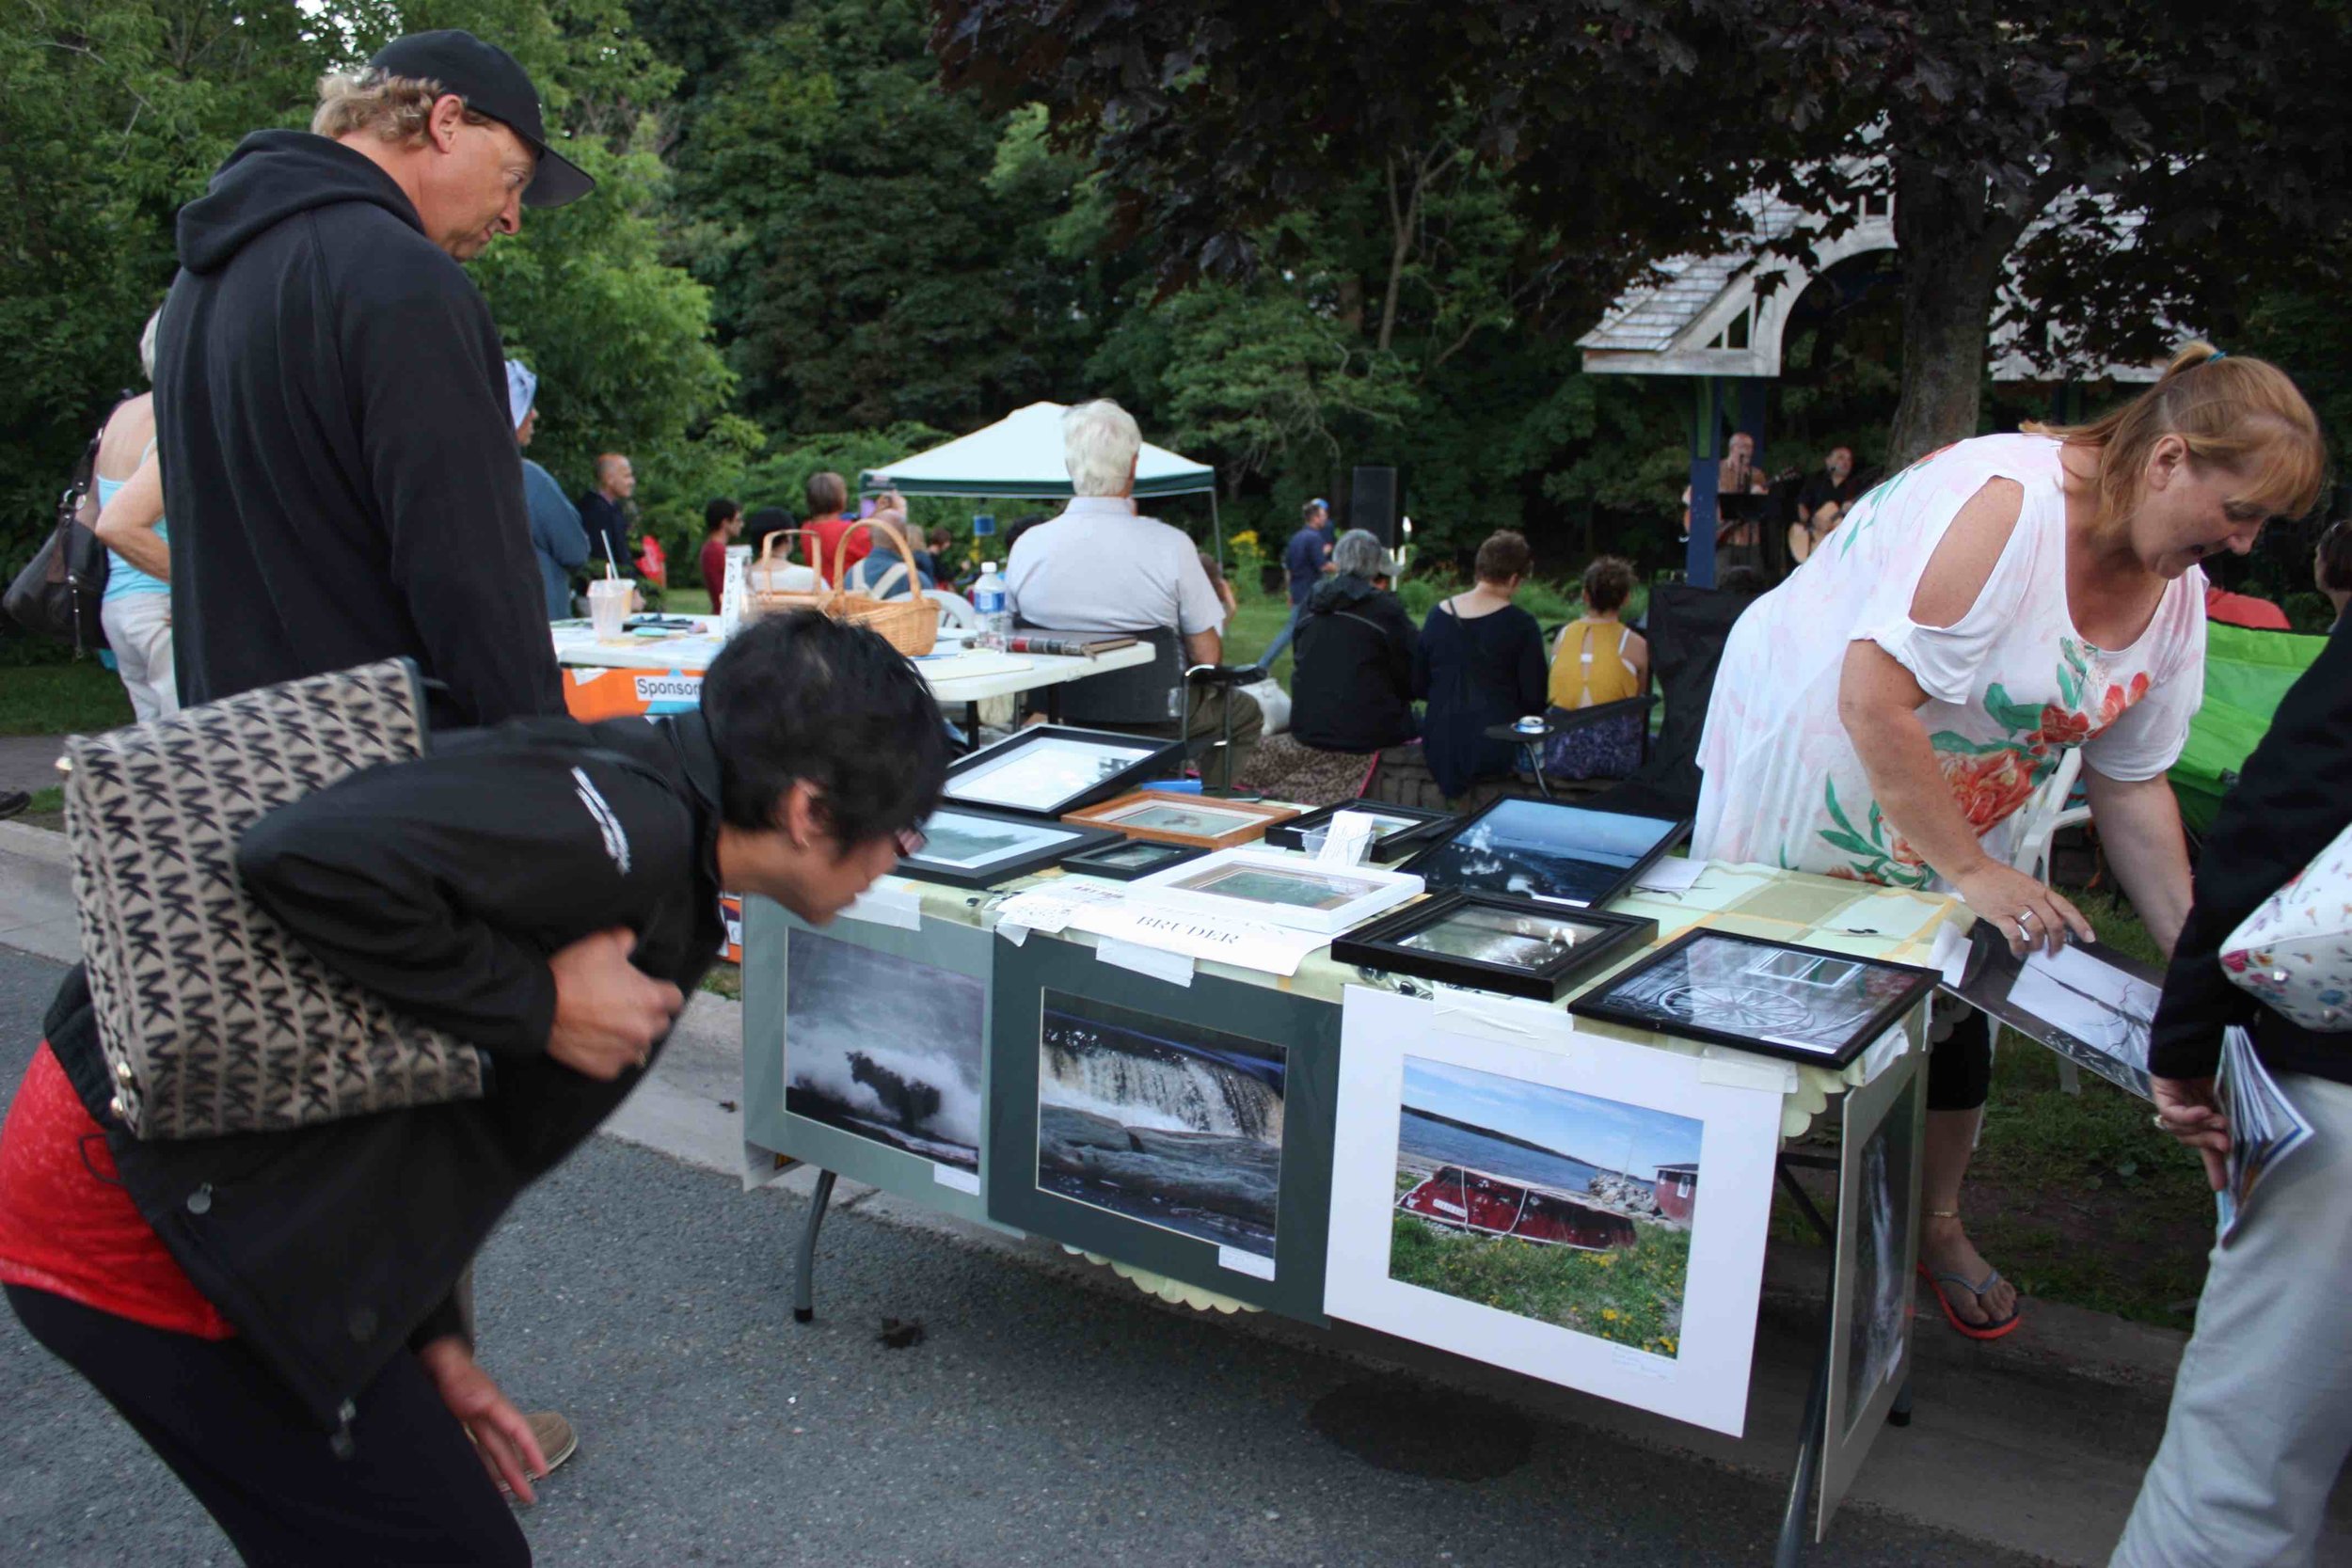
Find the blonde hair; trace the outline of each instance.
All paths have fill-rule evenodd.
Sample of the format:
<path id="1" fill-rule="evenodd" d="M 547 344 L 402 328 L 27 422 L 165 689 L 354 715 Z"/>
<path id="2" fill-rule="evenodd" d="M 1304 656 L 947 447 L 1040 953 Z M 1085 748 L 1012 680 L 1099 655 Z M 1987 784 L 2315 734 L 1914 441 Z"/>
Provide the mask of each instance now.
<path id="1" fill-rule="evenodd" d="M 153 383 L 155 369 L 155 347 L 162 309 L 160 306 L 147 320 L 138 342 L 138 351 L 144 372 L 150 383 Z"/>
<path id="2" fill-rule="evenodd" d="M 2314 412 L 2285 372 L 2265 360 L 2226 355 L 2199 340 L 2181 348 L 2157 382 L 2133 401 L 2086 424 L 2068 426 L 2026 422 L 2023 430 L 2058 438 L 2068 446 L 2095 451 L 2099 456 L 2097 527 L 2104 531 L 2119 526 L 2137 507 L 2149 453 L 2163 436 L 2179 436 L 2198 467 L 2218 467 L 2248 482 L 2232 504 L 2260 509 L 2260 516 L 2300 516 L 2315 506 L 2325 483 L 2326 451 Z"/>
<path id="3" fill-rule="evenodd" d="M 419 146 L 423 142 L 433 107 L 445 91 L 437 80 L 393 76 L 373 68 L 356 72 L 332 72 L 321 77 L 317 87 L 319 102 L 310 128 L 313 134 L 336 139 L 367 131 L 389 145 Z M 494 124 L 494 119 L 467 106 L 462 113 L 469 125 Z"/>

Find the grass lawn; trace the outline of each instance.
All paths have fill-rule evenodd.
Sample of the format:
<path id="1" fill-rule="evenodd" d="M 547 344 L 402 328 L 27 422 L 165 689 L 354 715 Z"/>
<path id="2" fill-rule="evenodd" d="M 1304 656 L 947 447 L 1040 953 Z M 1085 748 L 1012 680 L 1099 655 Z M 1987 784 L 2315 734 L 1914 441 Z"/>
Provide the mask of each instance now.
<path id="1" fill-rule="evenodd" d="M 133 721 L 133 709 L 119 677 L 92 657 L 67 663 L 0 668 L 0 735 L 12 736 L 87 733 L 121 727 Z"/>
<path id="2" fill-rule="evenodd" d="M 1657 1354 L 1674 1356 L 1678 1346 L 1691 1238 L 1687 1229 L 1636 1221 L 1637 1244 L 1629 1248 L 1591 1251 L 1444 1228 L 1398 1211 L 1393 1212 L 1390 1275 L 1396 1280 Z M 1400 1171 L 1397 1190 L 1408 1190 L 1416 1178 Z"/>

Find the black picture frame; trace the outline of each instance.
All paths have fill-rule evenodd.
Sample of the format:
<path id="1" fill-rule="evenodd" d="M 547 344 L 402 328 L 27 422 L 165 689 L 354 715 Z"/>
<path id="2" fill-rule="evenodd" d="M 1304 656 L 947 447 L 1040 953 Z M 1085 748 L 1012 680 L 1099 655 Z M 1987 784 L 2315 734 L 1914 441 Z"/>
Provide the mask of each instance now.
<path id="1" fill-rule="evenodd" d="M 1549 1003 L 1560 1001 L 1578 978 L 1656 941 L 1659 927 L 1655 919 L 1567 908 L 1560 904 L 1481 892 L 1448 891 L 1433 895 L 1334 940 L 1330 953 L 1336 961 Z M 1517 917 L 1573 923 L 1598 928 L 1598 934 L 1534 968 L 1441 953 L 1402 944 L 1410 937 L 1469 911 L 1482 910 Z"/>
<path id="2" fill-rule="evenodd" d="M 1060 863 L 1064 870 L 1114 880 L 1132 881 L 1213 852 L 1204 847 L 1120 836 L 1121 842 L 1080 851 L 1064 857 Z M 1144 856 L 1149 863 L 1114 863 L 1118 860 Z"/>
<path id="3" fill-rule="evenodd" d="M 1327 806 L 1267 829 L 1263 842 L 1274 847 L 1304 850 L 1307 832 L 1327 827 L 1339 813 L 1351 810 L 1413 819 L 1413 826 L 1391 830 L 1372 841 L 1370 859 L 1376 863 L 1389 863 L 1419 849 L 1447 824 L 1457 820 L 1456 814 L 1438 809 L 1359 800 Z"/>
<path id="4" fill-rule="evenodd" d="M 1701 927 L 1570 999 L 1568 1010 L 1577 1016 L 1647 1033 L 1663 1033 L 1831 1069 L 1844 1069 L 1928 996 L 1942 979 L 1938 971 Z M 1815 970 L 1833 965 L 1889 977 L 1895 984 L 1864 1013 L 1848 1006 L 1851 1021 L 1837 1044 L 1825 1050 L 1772 1033 L 1768 1025 L 1727 1026 L 1720 1021 L 1736 1017 L 1742 1006 L 1803 1009 L 1806 999 L 1798 987 L 1831 989 L 1844 980 L 1800 974 L 1757 974 L 1756 984 L 1740 989 L 1759 993 L 1753 997 L 1738 994 L 1724 981 L 1709 985 L 1706 998 L 1685 1002 L 1716 1022 L 1701 1022 L 1642 993 L 1674 986 L 1673 974 L 1695 947 L 1724 942 L 1762 955 L 1783 954 L 1803 956 L 1783 968 L 1801 969 L 1804 958 L 1816 960 Z M 1753 961 L 1736 972 L 1740 976 L 1756 974 Z"/>
<path id="5" fill-rule="evenodd" d="M 1334 1131 L 1339 1085 L 1342 1007 L 1292 991 L 1199 972 L 1184 986 L 1102 962 L 1091 947 L 1035 933 L 1021 944 L 999 943 L 993 982 L 986 1189 L 991 1221 L 1044 1237 L 1318 1326 L 1328 1326 L 1324 1308 Z M 1136 1015 L 1160 1031 L 1243 1037 L 1283 1053 L 1282 1117 L 1271 1275 L 1236 1249 L 1176 1227 L 1184 1221 L 1142 1218 L 1041 1185 L 1040 1157 L 1041 1055 L 1048 992 L 1088 1007 Z"/>
<path id="6" fill-rule="evenodd" d="M 1599 811 L 1525 794 L 1505 794 L 1430 842 L 1401 868 L 1421 875 L 1433 887 L 1534 897 L 1540 901 L 1597 910 L 1623 895 L 1643 873 L 1690 835 L 1693 820 Z M 1592 826 L 1629 820 L 1663 825 L 1666 831 L 1635 860 L 1613 878 L 1597 882 L 1593 895 L 1581 901 L 1566 895 L 1538 895 L 1513 889 L 1496 879 L 1487 880 L 1468 877 L 1453 863 L 1460 841 L 1496 815 L 1520 807 L 1576 814 L 1580 817 L 1593 819 Z M 1580 863 L 1606 863 L 1590 860 Z"/>
<path id="7" fill-rule="evenodd" d="M 901 876 L 968 888 L 989 888 L 1056 865 L 1071 854 L 1121 841 L 1121 835 L 1112 832 L 1061 823 L 1018 814 L 979 810 L 943 802 L 930 821 L 947 816 L 1006 826 L 1028 834 L 1050 835 L 1032 850 L 974 868 L 920 855 L 901 857 L 894 870 Z"/>
<path id="8" fill-rule="evenodd" d="M 1160 742 L 1147 736 L 1045 723 L 1023 729 L 1004 740 L 956 759 L 948 768 L 942 799 L 943 808 L 1050 818 L 1127 793 L 1150 779 L 1179 776 L 1183 771 L 1186 746 L 1182 740 Z M 957 796 L 957 782 L 992 769 L 1021 752 L 1054 739 L 1130 750 L 1141 745 L 1153 748 L 1135 763 L 1050 802 L 1016 806 L 998 801 L 976 802 Z"/>

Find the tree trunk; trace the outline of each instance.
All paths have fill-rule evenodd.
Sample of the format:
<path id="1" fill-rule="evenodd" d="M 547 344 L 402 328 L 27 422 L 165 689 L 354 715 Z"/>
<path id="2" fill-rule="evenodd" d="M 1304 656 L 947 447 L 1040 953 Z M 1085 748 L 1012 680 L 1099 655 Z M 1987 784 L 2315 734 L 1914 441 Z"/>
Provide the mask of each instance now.
<path id="1" fill-rule="evenodd" d="M 1903 275 L 1902 388 L 1889 434 L 1885 467 L 1893 471 L 1943 446 L 1977 435 L 1993 305 L 2003 261 L 2023 230 L 2025 219 L 1994 204 L 1980 183 L 1972 186 L 1920 163 L 1898 158 L 1894 221 Z"/>

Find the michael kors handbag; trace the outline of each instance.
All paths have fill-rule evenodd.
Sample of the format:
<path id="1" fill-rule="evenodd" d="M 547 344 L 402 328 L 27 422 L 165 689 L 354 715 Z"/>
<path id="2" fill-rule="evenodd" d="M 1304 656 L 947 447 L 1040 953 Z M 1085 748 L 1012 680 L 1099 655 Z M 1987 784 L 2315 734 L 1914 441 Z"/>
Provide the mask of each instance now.
<path id="1" fill-rule="evenodd" d="M 421 685 L 412 661 L 397 659 L 248 691 L 140 725 L 70 740 L 65 809 L 83 950 L 103 1049 L 115 1085 L 114 1111 L 140 1139 L 172 1139 L 279 1130 L 410 1106 L 483 1097 L 488 1070 L 479 1049 L 404 1016 L 317 958 L 245 892 L 234 868 L 238 838 L 257 817 L 373 765 L 419 757 L 425 745 Z"/>

